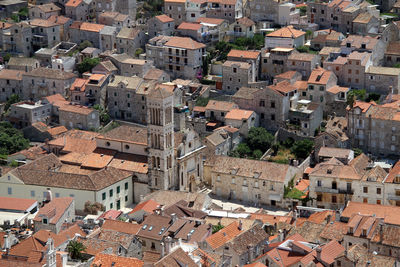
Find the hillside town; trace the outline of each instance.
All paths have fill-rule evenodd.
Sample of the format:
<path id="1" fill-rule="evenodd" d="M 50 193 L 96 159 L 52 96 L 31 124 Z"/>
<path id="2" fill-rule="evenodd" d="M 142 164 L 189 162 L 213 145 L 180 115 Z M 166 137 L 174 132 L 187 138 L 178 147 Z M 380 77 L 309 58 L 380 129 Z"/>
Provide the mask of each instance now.
<path id="1" fill-rule="evenodd" d="M 400 0 L 0 0 L 0 267 L 331 267 L 400 267 Z"/>

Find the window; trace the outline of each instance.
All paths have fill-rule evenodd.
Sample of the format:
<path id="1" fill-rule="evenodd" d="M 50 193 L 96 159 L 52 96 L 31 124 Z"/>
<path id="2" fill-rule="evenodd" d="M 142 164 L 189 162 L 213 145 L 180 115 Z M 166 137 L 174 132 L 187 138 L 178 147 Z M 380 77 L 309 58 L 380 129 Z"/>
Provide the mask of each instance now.
<path id="1" fill-rule="evenodd" d="M 235 184 L 235 178 L 232 178 L 232 184 Z"/>
<path id="2" fill-rule="evenodd" d="M 236 73 L 237 71 L 237 69 L 235 68 L 233 68 L 233 72 Z"/>
<path id="3" fill-rule="evenodd" d="M 104 191 L 102 194 L 102 200 L 105 200 L 106 198 L 106 193 Z"/>
<path id="4" fill-rule="evenodd" d="M 106 146 L 110 146 L 110 142 L 106 142 Z"/>
<path id="5" fill-rule="evenodd" d="M 381 188 L 377 188 L 376 192 L 377 194 L 381 194 Z"/>
<path id="6" fill-rule="evenodd" d="M 320 86 L 319 89 L 320 91 L 324 91 L 324 86 Z"/>
<path id="7" fill-rule="evenodd" d="M 12 188 L 10 187 L 8 187 L 8 195 L 12 195 Z"/>
<path id="8" fill-rule="evenodd" d="M 125 199 L 125 202 L 128 202 L 128 195 L 126 195 L 124 199 Z"/>
<path id="9" fill-rule="evenodd" d="M 275 108 L 275 102 L 273 101 L 271 101 L 271 108 Z"/>
<path id="10" fill-rule="evenodd" d="M 313 85 L 309 85 L 308 89 L 310 90 L 314 90 L 314 86 Z"/>
<path id="11" fill-rule="evenodd" d="M 112 197 L 113 195 L 113 189 L 110 189 L 109 192 L 109 196 Z"/>
<path id="12" fill-rule="evenodd" d="M 260 107 L 264 107 L 265 105 L 265 101 L 264 100 L 260 100 L 259 105 Z"/>
<path id="13" fill-rule="evenodd" d="M 35 197 L 35 191 L 33 190 L 32 189 L 30 193 L 31 197 Z"/>
<path id="14" fill-rule="evenodd" d="M 74 198 L 74 194 L 72 194 L 68 195 L 72 198 Z"/>
<path id="15" fill-rule="evenodd" d="M 55 196 L 57 198 L 61 197 L 60 196 L 60 193 L 56 193 Z"/>
<path id="16" fill-rule="evenodd" d="M 368 193 L 368 187 L 363 187 L 363 193 Z"/>
<path id="17" fill-rule="evenodd" d="M 322 181 L 320 180 L 317 181 L 317 186 L 320 187 L 322 186 Z"/>
<path id="18" fill-rule="evenodd" d="M 219 174 L 217 177 L 217 181 L 221 181 Z"/>
<path id="19" fill-rule="evenodd" d="M 337 197 L 336 196 L 332 196 L 332 203 L 336 203 L 337 201 Z"/>
<path id="20" fill-rule="evenodd" d="M 322 201 L 322 194 L 317 194 L 317 201 Z"/>
<path id="21" fill-rule="evenodd" d="M 258 181 L 255 181 L 254 186 L 256 188 L 258 188 L 259 184 L 258 186 Z"/>
<path id="22" fill-rule="evenodd" d="M 271 114 L 271 120 L 274 121 L 275 121 L 275 114 Z"/>
<path id="23" fill-rule="evenodd" d="M 43 224 L 48 224 L 48 219 L 47 218 L 43 218 L 42 221 Z"/>
<path id="24" fill-rule="evenodd" d="M 126 182 L 124 186 L 124 189 L 127 190 L 128 190 L 129 186 L 128 182 Z"/>
<path id="25" fill-rule="evenodd" d="M 368 203 L 368 199 L 367 198 L 363 198 L 363 203 Z"/>
<path id="26" fill-rule="evenodd" d="M 120 192 L 120 186 L 119 187 L 118 185 L 116 190 L 118 195 Z"/>
<path id="27" fill-rule="evenodd" d="M 110 203 L 110 209 L 113 209 L 113 203 Z"/>
<path id="28" fill-rule="evenodd" d="M 125 145 L 125 149 L 130 149 L 130 146 L 129 145 Z"/>

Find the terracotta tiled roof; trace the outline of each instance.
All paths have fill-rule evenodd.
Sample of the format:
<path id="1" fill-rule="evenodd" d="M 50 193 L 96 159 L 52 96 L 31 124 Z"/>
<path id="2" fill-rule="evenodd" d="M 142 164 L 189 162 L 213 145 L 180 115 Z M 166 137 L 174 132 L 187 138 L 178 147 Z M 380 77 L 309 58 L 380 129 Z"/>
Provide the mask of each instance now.
<path id="1" fill-rule="evenodd" d="M 229 157 L 225 156 L 215 156 L 213 171 L 219 173 L 230 174 L 233 172 L 239 176 L 252 178 L 257 177 L 261 180 L 268 180 L 278 182 L 284 182 L 287 178 L 289 169 L 293 167 L 283 164 L 279 164 L 271 162 Z"/>
<path id="2" fill-rule="evenodd" d="M 54 23 L 59 25 L 63 25 L 67 23 L 71 20 L 73 19 L 63 16 L 62 16 L 53 15 L 49 17 L 48 20 Z"/>
<path id="3" fill-rule="evenodd" d="M 286 80 L 290 80 L 294 77 L 296 76 L 294 75 L 300 74 L 299 72 L 295 71 L 287 71 L 285 72 L 284 72 L 275 76 L 275 78 L 285 79 Z"/>
<path id="4" fill-rule="evenodd" d="M 98 137 L 98 139 L 113 140 L 117 140 L 125 142 L 132 143 L 147 145 L 147 128 L 144 127 L 134 126 L 121 125 L 121 126 L 115 128 L 105 133 Z"/>
<path id="5" fill-rule="evenodd" d="M 280 94 L 284 95 L 294 91 L 298 89 L 289 82 L 290 81 L 285 80 L 283 81 L 282 81 L 272 85 L 269 85 L 268 88 L 280 93 Z"/>
<path id="6" fill-rule="evenodd" d="M 105 212 L 98 217 L 98 219 L 105 219 L 114 220 L 118 219 L 118 218 L 122 213 L 122 211 L 114 210 L 109 210 Z"/>
<path id="7" fill-rule="evenodd" d="M 166 216 L 152 214 L 147 216 L 143 222 L 142 221 L 141 227 L 138 233 L 138 237 L 149 238 L 147 239 L 158 240 L 162 240 L 164 236 L 168 234 L 168 229 L 171 225 L 171 218 Z"/>
<path id="8" fill-rule="evenodd" d="M 6 29 L 10 28 L 13 24 L 5 22 L 1 22 L 0 25 L 0 29 Z"/>
<path id="9" fill-rule="evenodd" d="M 105 25 L 93 23 L 83 22 L 80 26 L 80 30 L 85 31 L 96 32 L 100 32 L 105 26 Z"/>
<path id="10" fill-rule="evenodd" d="M 22 81 L 22 77 L 25 72 L 24 71 L 8 69 L 4 69 L 0 70 L 0 79 L 2 79 L 17 80 Z"/>
<path id="11" fill-rule="evenodd" d="M 228 53 L 227 57 L 239 58 L 250 59 L 257 59 L 260 55 L 261 52 L 259 51 L 240 50 L 233 49 Z"/>
<path id="12" fill-rule="evenodd" d="M 283 28 L 282 28 L 275 31 L 271 33 L 267 34 L 267 37 L 272 37 L 289 38 L 297 38 L 306 34 L 305 32 L 294 29 L 293 26 L 288 26 Z"/>
<path id="13" fill-rule="evenodd" d="M 212 24 L 220 25 L 221 24 L 226 20 L 223 19 L 213 18 L 199 17 L 197 20 L 197 22 L 201 23 Z"/>
<path id="14" fill-rule="evenodd" d="M 372 37 L 368 36 L 354 35 L 349 35 L 348 37 L 341 42 L 341 46 L 345 46 L 348 44 L 346 43 L 351 43 L 351 47 L 357 48 L 360 49 L 363 43 L 364 45 L 365 43 L 367 51 L 368 50 L 372 50 L 378 44 L 379 40 L 379 39 Z"/>
<path id="15" fill-rule="evenodd" d="M 336 221 L 327 224 L 322 232 L 321 231 L 320 237 L 324 239 L 331 240 L 336 240 L 340 242 L 343 240 L 343 236 L 347 233 L 347 227 L 346 223 Z"/>
<path id="16" fill-rule="evenodd" d="M 250 100 L 254 98 L 255 93 L 259 92 L 261 89 L 258 88 L 242 87 L 234 94 L 233 99 L 237 98 L 240 99 L 248 99 Z"/>
<path id="17" fill-rule="evenodd" d="M 236 22 L 247 27 L 251 27 L 251 26 L 255 25 L 255 22 L 250 19 L 247 17 L 244 17 L 237 19 Z"/>
<path id="18" fill-rule="evenodd" d="M 397 215 L 400 211 L 400 207 L 383 205 L 363 203 L 350 201 L 342 212 L 341 217 L 346 218 L 350 218 L 354 214 L 367 215 L 372 216 L 374 213 L 376 217 L 380 218 L 384 218 L 384 222 L 389 224 L 400 225 L 400 221 Z"/>
<path id="19" fill-rule="evenodd" d="M 161 254 L 155 251 L 150 251 L 144 251 L 143 254 L 143 258 L 142 258 L 145 263 L 149 263 L 153 264 L 159 260 L 160 260 L 161 256 Z"/>
<path id="20" fill-rule="evenodd" d="M 144 263 L 144 262 L 136 258 L 127 257 L 123 257 L 115 255 L 109 254 L 97 253 L 91 265 L 102 266 L 125 267 L 127 266 L 132 267 L 142 267 Z"/>
<path id="21" fill-rule="evenodd" d="M 165 46 L 182 48 L 192 50 L 201 49 L 206 47 L 206 45 L 195 41 L 192 39 L 188 37 L 175 37 L 175 36 L 171 38 L 165 44 Z"/>
<path id="22" fill-rule="evenodd" d="M 72 84 L 70 88 L 70 91 L 79 91 L 83 92 L 85 91 L 85 87 L 89 80 L 87 79 L 77 78 Z"/>
<path id="23" fill-rule="evenodd" d="M 292 53 L 288 58 L 288 60 L 301 61 L 306 61 L 310 62 L 316 58 L 317 56 L 318 55 L 307 53 Z"/>
<path id="24" fill-rule="evenodd" d="M 321 148 L 318 153 L 318 156 L 321 157 L 327 157 L 332 158 L 330 157 L 341 158 L 349 158 L 349 157 L 352 152 L 350 149 L 337 148 L 329 147 L 321 147 Z"/>
<path id="25" fill-rule="evenodd" d="M 92 113 L 93 112 L 97 112 L 95 109 L 85 106 L 78 105 L 72 104 L 68 105 L 65 105 L 59 108 L 59 111 L 69 112 L 83 115 L 87 115 L 86 116 Z"/>
<path id="26" fill-rule="evenodd" d="M 267 267 L 267 266 L 260 262 L 256 262 L 254 263 L 249 264 L 243 266 L 245 267 Z"/>
<path id="27" fill-rule="evenodd" d="M 370 22 L 370 21 L 373 17 L 373 15 L 372 15 L 368 12 L 363 12 L 365 13 L 361 13 L 353 20 L 353 24 L 354 23 L 366 24 Z"/>
<path id="28" fill-rule="evenodd" d="M 199 31 L 202 27 L 202 25 L 198 23 L 192 23 L 186 22 L 182 22 L 178 27 L 177 29 L 180 30 L 188 30 Z"/>
<path id="29" fill-rule="evenodd" d="M 68 197 L 64 197 L 62 198 L 55 198 L 53 199 L 43 207 L 40 208 L 39 211 L 33 220 L 36 221 L 42 221 L 43 216 L 47 216 L 49 224 L 57 224 L 61 218 L 74 201 L 73 198 Z"/>
<path id="30" fill-rule="evenodd" d="M 77 7 L 84 1 L 82 0 L 70 0 L 64 5 L 67 7 Z"/>
<path id="31" fill-rule="evenodd" d="M 388 55 L 400 55 L 400 42 L 390 42 L 387 47 L 386 50 L 385 54 Z"/>
<path id="32" fill-rule="evenodd" d="M 72 73 L 59 70 L 55 69 L 45 68 L 42 67 L 34 69 L 33 70 L 23 75 L 28 76 L 39 77 L 52 79 L 63 80 L 72 79 L 76 77 L 76 75 Z"/>
<path id="33" fill-rule="evenodd" d="M 118 231 L 128 234 L 135 235 L 137 234 L 141 226 L 139 224 L 133 223 L 125 222 L 118 220 L 114 220 L 106 219 L 103 224 L 101 228 L 104 229 Z"/>
<path id="34" fill-rule="evenodd" d="M 318 68 L 317 68 L 312 71 L 310 76 L 308 80 L 308 83 L 317 84 L 326 85 L 331 77 L 331 76 L 335 75 L 332 73 L 334 72 L 328 71 L 320 67 Z"/>
<path id="35" fill-rule="evenodd" d="M 328 92 L 333 94 L 337 94 L 341 92 L 348 92 L 351 90 L 349 89 L 351 88 L 347 87 L 334 86 L 332 87 L 327 90 Z"/>
<path id="36" fill-rule="evenodd" d="M 249 119 L 254 113 L 255 112 L 250 110 L 236 109 L 232 109 L 225 115 L 225 119 L 234 120 L 240 120 Z"/>
<path id="37" fill-rule="evenodd" d="M 90 255 L 95 255 L 103 252 L 107 249 L 111 248 L 113 254 L 117 255 L 119 249 L 121 245 L 117 242 L 113 241 L 102 240 L 94 238 L 78 238 L 77 241 L 83 244 L 86 248 L 86 249 L 84 253 Z"/>
<path id="38" fill-rule="evenodd" d="M 168 16 L 164 14 L 157 16 L 154 17 L 157 19 L 161 22 L 164 23 L 172 22 L 175 20 L 173 19 Z"/>
<path id="39" fill-rule="evenodd" d="M 386 183 L 393 183 L 396 177 L 400 176 L 400 161 L 399 161 L 391 168 L 393 169 L 390 169 L 389 173 L 384 181 Z"/>
<path id="40" fill-rule="evenodd" d="M 16 198 L 6 197 L 0 197 L 0 210 L 8 210 L 21 211 L 25 212 L 26 211 L 36 203 L 37 203 L 37 201 L 32 199 Z"/>
<path id="41" fill-rule="evenodd" d="M 154 264 L 154 267 L 178 267 L 182 266 L 191 267 L 196 267 L 198 266 L 192 259 L 188 254 L 179 247 L 179 248 L 175 250 Z"/>
<path id="42" fill-rule="evenodd" d="M 34 7 L 38 7 L 41 11 L 46 12 L 60 11 L 62 9 L 58 7 L 58 6 L 53 3 L 49 3 L 47 4 L 37 5 Z"/>
<path id="43" fill-rule="evenodd" d="M 220 101 L 214 100 L 210 100 L 207 105 L 206 108 L 206 110 L 210 110 L 223 111 L 227 112 L 233 109 L 238 107 L 235 103 L 231 102 Z"/>
<path id="44" fill-rule="evenodd" d="M 206 238 L 206 241 L 211 247 L 214 250 L 220 247 L 228 242 L 240 234 L 242 231 L 239 227 L 239 222 L 233 222 L 216 233 Z"/>
<path id="45" fill-rule="evenodd" d="M 154 212 L 154 211 L 159 205 L 157 202 L 151 199 L 150 200 L 142 202 L 135 206 L 135 208 L 128 214 L 132 214 L 138 211 L 142 211 L 141 210 L 145 211 L 145 212 L 150 214 Z"/>
<path id="46" fill-rule="evenodd" d="M 43 27 L 47 28 L 48 27 L 52 27 L 57 26 L 59 25 L 48 20 L 40 19 L 34 19 L 30 21 L 30 25 L 34 26 Z"/>
<path id="47" fill-rule="evenodd" d="M 57 126 L 47 130 L 48 133 L 53 137 L 54 137 L 60 134 L 64 133 L 68 131 L 66 127 L 64 126 Z"/>

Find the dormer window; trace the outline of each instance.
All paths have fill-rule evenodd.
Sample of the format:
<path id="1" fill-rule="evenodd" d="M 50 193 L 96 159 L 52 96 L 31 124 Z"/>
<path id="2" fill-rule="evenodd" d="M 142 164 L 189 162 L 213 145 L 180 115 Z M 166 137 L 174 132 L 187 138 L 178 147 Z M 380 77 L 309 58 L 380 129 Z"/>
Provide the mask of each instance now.
<path id="1" fill-rule="evenodd" d="M 347 42 L 346 45 L 346 47 L 350 48 L 351 47 L 351 43 L 349 42 Z"/>
<path id="2" fill-rule="evenodd" d="M 400 183 L 400 175 L 397 175 L 394 179 L 394 183 Z"/>
<path id="3" fill-rule="evenodd" d="M 48 223 L 48 218 L 42 218 L 42 223 L 47 225 Z"/>

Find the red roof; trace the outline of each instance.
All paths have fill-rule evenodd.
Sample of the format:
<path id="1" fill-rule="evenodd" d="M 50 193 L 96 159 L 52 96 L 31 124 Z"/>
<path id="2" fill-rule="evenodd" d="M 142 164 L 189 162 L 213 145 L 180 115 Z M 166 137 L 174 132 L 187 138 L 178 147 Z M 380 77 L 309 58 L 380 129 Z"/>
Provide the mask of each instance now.
<path id="1" fill-rule="evenodd" d="M 112 210 L 108 210 L 98 217 L 98 219 L 109 219 L 116 220 L 122 213 L 122 211 Z"/>
<path id="2" fill-rule="evenodd" d="M 132 214 L 138 211 L 143 210 L 148 213 L 153 213 L 153 212 L 159 205 L 159 203 L 158 203 L 152 199 L 149 200 L 141 203 L 140 203 L 128 214 Z"/>
<path id="3" fill-rule="evenodd" d="M 0 210 L 6 209 L 8 210 L 25 211 L 28 209 L 38 201 L 32 199 L 16 198 L 4 197 L 0 197 Z"/>

